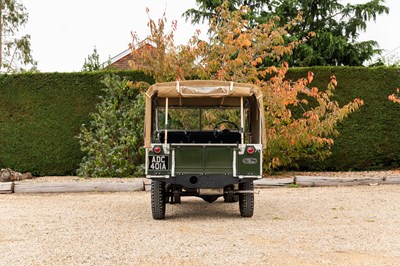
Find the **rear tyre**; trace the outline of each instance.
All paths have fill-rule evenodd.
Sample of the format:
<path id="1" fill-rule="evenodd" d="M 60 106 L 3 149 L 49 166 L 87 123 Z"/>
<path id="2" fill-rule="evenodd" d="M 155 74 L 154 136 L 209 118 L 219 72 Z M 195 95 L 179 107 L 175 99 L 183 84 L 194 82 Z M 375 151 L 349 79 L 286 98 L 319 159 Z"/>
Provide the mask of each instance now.
<path id="1" fill-rule="evenodd" d="M 165 183 L 157 180 L 152 180 L 151 187 L 151 201 L 152 213 L 153 219 L 159 220 L 165 218 L 166 202 L 165 191 Z"/>
<path id="2" fill-rule="evenodd" d="M 242 217 L 252 217 L 254 212 L 254 194 L 252 193 L 247 193 L 243 194 L 239 194 L 239 203 L 240 213 Z M 254 186 L 253 181 L 247 181 L 249 182 L 239 183 L 239 190 L 247 190 L 254 191 Z"/>

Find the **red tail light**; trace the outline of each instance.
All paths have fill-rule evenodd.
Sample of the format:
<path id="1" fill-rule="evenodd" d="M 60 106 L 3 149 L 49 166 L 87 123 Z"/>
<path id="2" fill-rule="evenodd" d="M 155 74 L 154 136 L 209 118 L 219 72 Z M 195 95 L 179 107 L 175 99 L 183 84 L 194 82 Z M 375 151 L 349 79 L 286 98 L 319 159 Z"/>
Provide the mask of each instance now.
<path id="1" fill-rule="evenodd" d="M 160 146 L 154 146 L 153 148 L 153 152 L 157 154 L 159 154 L 161 151 L 162 150 Z"/>
<path id="2" fill-rule="evenodd" d="M 255 152 L 255 148 L 253 146 L 249 146 L 248 148 L 247 146 L 247 153 L 249 154 L 253 154 Z"/>

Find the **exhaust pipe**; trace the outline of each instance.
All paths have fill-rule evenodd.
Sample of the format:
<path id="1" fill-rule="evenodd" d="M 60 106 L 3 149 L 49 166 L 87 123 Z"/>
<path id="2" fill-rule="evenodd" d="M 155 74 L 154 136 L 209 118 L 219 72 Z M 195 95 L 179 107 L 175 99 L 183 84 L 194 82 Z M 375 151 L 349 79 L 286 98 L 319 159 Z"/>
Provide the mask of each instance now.
<path id="1" fill-rule="evenodd" d="M 224 192 L 224 190 L 223 188 L 219 189 L 203 188 L 198 188 L 197 191 L 198 195 L 217 195 L 221 196 L 225 194 L 228 194 L 228 192 Z M 232 194 L 259 194 L 259 191 L 249 190 L 237 190 L 232 192 L 234 193 Z"/>
<path id="2" fill-rule="evenodd" d="M 237 191 L 234 191 L 234 194 L 259 194 L 259 191 L 249 190 L 241 190 Z"/>

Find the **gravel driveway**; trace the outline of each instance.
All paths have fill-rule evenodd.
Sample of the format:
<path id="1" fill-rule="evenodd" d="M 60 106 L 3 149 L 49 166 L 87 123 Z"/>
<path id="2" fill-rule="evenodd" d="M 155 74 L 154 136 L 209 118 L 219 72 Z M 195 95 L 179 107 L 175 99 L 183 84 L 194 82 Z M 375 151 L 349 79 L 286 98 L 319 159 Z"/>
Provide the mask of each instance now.
<path id="1" fill-rule="evenodd" d="M 34 194 L 20 194 L 0 195 L 0 265 L 195 265 L 219 265 L 236 264 L 259 265 L 398 265 L 400 261 L 400 186 L 377 186 L 261 189 L 256 197 L 254 218 L 240 218 L 237 203 L 223 203 L 222 199 L 211 205 L 197 198 L 183 198 L 182 204 L 167 206 L 167 220 L 156 221 L 151 218 L 149 192 L 120 193 Z"/>

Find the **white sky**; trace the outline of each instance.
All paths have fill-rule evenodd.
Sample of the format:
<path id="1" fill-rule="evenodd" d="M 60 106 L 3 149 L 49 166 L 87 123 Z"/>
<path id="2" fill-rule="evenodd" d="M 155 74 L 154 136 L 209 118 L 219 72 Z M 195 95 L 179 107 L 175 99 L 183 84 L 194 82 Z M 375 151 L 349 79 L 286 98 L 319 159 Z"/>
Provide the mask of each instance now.
<path id="1" fill-rule="evenodd" d="M 100 61 L 103 62 L 125 50 L 131 40 L 131 32 L 137 32 L 140 38 L 144 38 L 148 35 L 146 7 L 150 8 L 150 16 L 154 19 L 161 17 L 165 9 L 169 23 L 174 19 L 178 19 L 178 28 L 175 40 L 179 43 L 185 43 L 192 36 L 196 29 L 201 29 L 205 37 L 207 27 L 203 25 L 194 26 L 187 22 L 181 17 L 182 13 L 188 9 L 196 6 L 194 0 L 115 0 L 110 2 L 106 1 L 92 0 L 22 0 L 29 14 L 29 20 L 24 32 L 30 33 L 34 59 L 38 61 L 38 69 L 43 72 L 69 72 L 81 70 L 85 59 L 92 53 L 95 45 L 100 56 Z M 399 0 L 386 0 L 386 4 L 390 9 L 390 14 L 379 16 L 376 23 L 369 23 L 367 31 L 360 36 L 360 40 L 376 40 L 387 53 L 397 48 L 393 55 L 400 54 L 400 35 L 398 29 L 400 25 L 400 5 Z M 342 2 L 361 3 L 367 2 L 367 0 L 342 0 Z"/>

